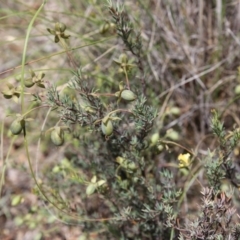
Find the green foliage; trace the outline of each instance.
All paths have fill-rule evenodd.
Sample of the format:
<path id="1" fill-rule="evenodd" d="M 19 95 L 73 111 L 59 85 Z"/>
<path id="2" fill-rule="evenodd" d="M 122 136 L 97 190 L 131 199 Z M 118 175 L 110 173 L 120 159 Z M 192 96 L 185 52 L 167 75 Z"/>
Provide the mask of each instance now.
<path id="1" fill-rule="evenodd" d="M 232 159 L 231 155 L 234 149 L 237 145 L 239 141 L 240 137 L 240 133 L 238 129 L 235 130 L 228 135 L 224 129 L 223 125 L 224 124 L 220 122 L 218 114 L 216 111 L 213 111 L 212 124 L 212 128 L 214 133 L 218 138 L 219 142 L 219 146 L 213 153 L 209 152 L 209 153 L 206 159 L 206 173 L 208 177 L 210 186 L 214 188 L 216 191 L 220 191 L 222 179 L 228 178 L 234 186 L 237 187 L 239 186 L 238 173 L 236 166 L 234 166 L 234 162 Z"/>

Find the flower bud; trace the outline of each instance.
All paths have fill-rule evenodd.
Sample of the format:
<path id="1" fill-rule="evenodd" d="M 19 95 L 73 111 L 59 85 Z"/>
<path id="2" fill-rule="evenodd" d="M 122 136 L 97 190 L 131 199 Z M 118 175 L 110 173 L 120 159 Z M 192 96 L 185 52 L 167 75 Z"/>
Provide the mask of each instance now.
<path id="1" fill-rule="evenodd" d="M 121 98 L 128 101 L 132 101 L 136 99 L 138 97 L 130 90 L 125 89 L 125 91 L 124 89 L 121 93 Z"/>
<path id="2" fill-rule="evenodd" d="M 63 130 L 59 127 L 54 127 L 54 128 L 51 132 L 51 139 L 54 144 L 54 145 L 59 146 L 63 145 L 64 141 L 64 134 Z"/>

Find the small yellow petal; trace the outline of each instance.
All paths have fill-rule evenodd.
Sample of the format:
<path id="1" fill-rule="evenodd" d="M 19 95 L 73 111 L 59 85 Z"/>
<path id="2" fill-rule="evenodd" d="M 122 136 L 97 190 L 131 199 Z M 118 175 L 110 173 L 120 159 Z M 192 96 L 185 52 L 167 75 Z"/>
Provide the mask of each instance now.
<path id="1" fill-rule="evenodd" d="M 190 156 L 192 156 L 188 153 L 184 154 L 180 154 L 178 157 L 179 163 L 179 168 L 189 167 L 190 163 Z"/>

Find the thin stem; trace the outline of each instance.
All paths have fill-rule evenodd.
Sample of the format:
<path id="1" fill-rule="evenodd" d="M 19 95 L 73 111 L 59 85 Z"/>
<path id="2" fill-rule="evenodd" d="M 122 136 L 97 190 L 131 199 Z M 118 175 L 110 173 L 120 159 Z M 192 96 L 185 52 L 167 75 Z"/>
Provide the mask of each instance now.
<path id="1" fill-rule="evenodd" d="M 33 111 L 41 108 L 48 107 L 50 106 L 38 106 L 38 107 L 31 109 L 20 116 L 22 116 L 23 117 L 27 115 Z"/>
<path id="2" fill-rule="evenodd" d="M 11 141 L 10 145 L 8 149 L 7 155 L 5 159 L 3 164 L 1 173 L 0 186 L 0 198 L 2 194 L 2 189 L 4 184 L 5 178 L 5 173 L 7 166 L 7 162 L 8 164 L 9 157 L 13 144 L 17 137 L 18 136 L 14 136 Z M 2 135 L 3 133 L 3 128 L 2 130 Z M 3 144 L 2 140 L 1 143 L 2 144 Z"/>
<path id="3" fill-rule="evenodd" d="M 67 50 L 64 50 L 62 51 L 48 55 L 49 56 L 39 58 L 28 62 L 25 62 L 24 65 L 26 66 L 31 64 L 37 62 L 53 57 L 67 52 Z M 90 43 L 89 44 L 83 45 L 73 48 L 68 49 L 68 51 L 75 51 L 75 50 L 83 48 L 89 46 L 99 44 L 106 41 L 107 40 L 114 38 L 116 36 L 112 36 L 112 37 L 105 38 L 101 40 Z M 0 75 L 2 75 L 8 72 L 12 71 L 21 67 L 23 66 L 21 65 L 14 67 L 4 71 L 0 72 Z"/>
<path id="4" fill-rule="evenodd" d="M 22 114 L 24 111 L 24 87 L 25 89 L 24 80 L 25 69 L 26 61 L 26 55 L 28 43 L 30 35 L 30 33 L 32 29 L 34 23 L 39 13 L 40 13 L 46 2 L 47 1 L 43 0 L 43 1 L 41 5 L 34 15 L 32 19 L 29 24 L 28 29 L 27 27 L 27 32 L 25 41 L 24 46 L 22 58 L 21 71 L 21 106 Z"/>

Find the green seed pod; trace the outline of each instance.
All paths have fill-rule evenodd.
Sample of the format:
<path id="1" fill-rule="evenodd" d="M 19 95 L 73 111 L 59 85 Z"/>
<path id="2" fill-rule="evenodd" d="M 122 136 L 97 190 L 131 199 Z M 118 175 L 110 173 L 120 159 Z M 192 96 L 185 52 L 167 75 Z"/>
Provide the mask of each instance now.
<path id="1" fill-rule="evenodd" d="M 59 127 L 54 127 L 54 128 L 51 132 L 51 139 L 54 144 L 54 145 L 59 146 L 63 145 L 64 141 L 64 134 L 63 130 Z"/>
<path id="2" fill-rule="evenodd" d="M 16 195 L 14 196 L 13 197 L 11 203 L 12 206 L 17 206 L 18 205 L 24 200 L 22 196 L 20 195 Z"/>
<path id="3" fill-rule="evenodd" d="M 116 162 L 120 164 L 120 165 L 124 165 L 123 164 L 126 160 L 123 158 L 119 156 L 116 158 Z"/>
<path id="4" fill-rule="evenodd" d="M 164 150 L 164 146 L 160 144 L 160 145 L 157 146 L 157 148 L 160 152 Z"/>
<path id="5" fill-rule="evenodd" d="M 116 25 L 114 23 L 110 23 L 110 25 L 111 29 L 115 30 L 116 29 Z"/>
<path id="6" fill-rule="evenodd" d="M 8 83 L 5 87 L 1 93 L 3 94 L 4 98 L 8 99 L 12 98 L 13 94 L 14 96 L 15 89 L 13 85 Z"/>
<path id="7" fill-rule="evenodd" d="M 55 30 L 57 31 L 64 32 L 66 29 L 66 25 L 62 23 L 57 22 L 55 25 Z"/>
<path id="8" fill-rule="evenodd" d="M 180 136 L 179 138 L 179 133 L 176 131 L 172 129 L 168 129 L 166 133 L 166 137 L 170 138 L 170 139 L 175 141 L 179 140 Z"/>
<path id="9" fill-rule="evenodd" d="M 100 32 L 101 34 L 105 34 L 107 31 L 108 33 L 108 31 L 110 28 L 110 24 L 108 23 L 106 23 L 100 27 Z"/>
<path id="10" fill-rule="evenodd" d="M 105 120 L 107 121 L 102 121 L 101 125 L 102 133 L 107 136 L 110 136 L 111 135 L 113 131 L 113 127 L 112 122 L 110 119 Z"/>
<path id="11" fill-rule="evenodd" d="M 123 64 L 127 64 L 128 63 L 128 59 L 127 55 L 123 53 L 123 55 L 122 53 L 119 57 L 119 61 Z"/>
<path id="12" fill-rule="evenodd" d="M 240 84 L 236 86 L 234 90 L 234 91 L 236 95 L 240 94 Z"/>
<path id="13" fill-rule="evenodd" d="M 13 95 L 12 93 L 8 92 L 2 91 L 2 93 L 4 97 L 4 98 L 9 99 L 11 99 Z"/>
<path id="14" fill-rule="evenodd" d="M 128 101 L 132 101 L 136 99 L 138 97 L 130 90 L 126 90 L 128 89 L 124 90 L 121 92 L 121 98 Z"/>
<path id="15" fill-rule="evenodd" d="M 181 111 L 178 107 L 173 107 L 170 109 L 170 113 L 174 115 L 180 115 Z"/>
<path id="16" fill-rule="evenodd" d="M 33 83 L 32 79 L 26 79 L 24 82 L 25 87 L 30 88 L 34 85 L 34 81 Z"/>
<path id="17" fill-rule="evenodd" d="M 132 162 L 128 162 L 127 167 L 127 169 L 132 170 L 136 170 L 137 168 L 137 167 L 136 163 Z"/>
<path id="18" fill-rule="evenodd" d="M 156 145 L 159 139 L 159 133 L 154 133 L 151 137 L 151 141 L 152 145 Z"/>
<path id="19" fill-rule="evenodd" d="M 24 126 L 25 122 L 23 119 L 17 119 L 13 121 L 10 127 L 10 129 L 13 135 L 19 135 L 21 132 Z"/>

